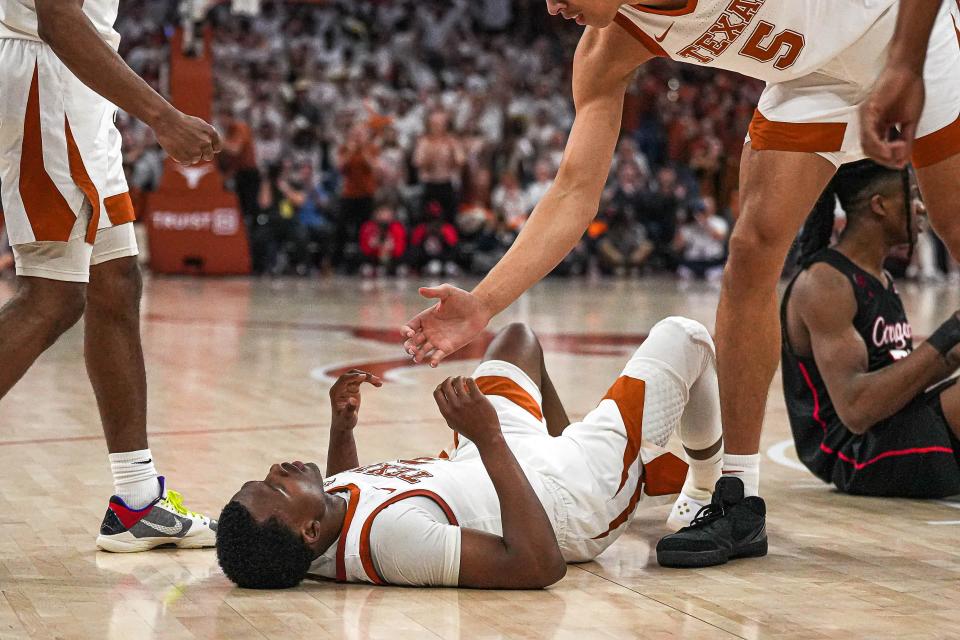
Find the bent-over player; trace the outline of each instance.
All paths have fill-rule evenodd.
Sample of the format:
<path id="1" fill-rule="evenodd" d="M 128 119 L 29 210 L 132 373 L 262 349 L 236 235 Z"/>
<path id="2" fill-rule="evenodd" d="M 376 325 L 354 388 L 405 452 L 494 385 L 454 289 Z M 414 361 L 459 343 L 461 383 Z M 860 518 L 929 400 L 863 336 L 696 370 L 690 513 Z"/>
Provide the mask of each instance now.
<path id="1" fill-rule="evenodd" d="M 150 126 L 164 150 L 176 161 L 188 164 L 211 159 L 220 148 L 219 134 L 207 123 L 178 111 L 129 68 L 117 52 L 120 36 L 113 28 L 120 0 L 0 0 L 0 199 L 16 264 L 17 292 L 0 310 L 0 400 L 4 397 L 44 351 L 84 316 L 84 360 L 98 405 L 115 487 L 96 541 L 98 548 L 116 552 L 142 551 L 170 543 L 182 548 L 212 546 L 214 522 L 185 508 L 178 493 L 168 489 L 155 467 L 146 432 L 146 379 L 139 326 L 142 283 L 133 224 L 135 215 L 124 174 L 120 134 L 113 122 L 118 106 Z"/>
<path id="2" fill-rule="evenodd" d="M 454 432 L 454 446 L 446 459 L 420 458 L 359 466 L 352 430 L 357 421 L 360 383 L 381 381 L 360 371 L 347 374 L 330 390 L 334 411 L 325 481 L 316 465 L 297 462 L 272 465 L 264 481 L 247 481 L 220 514 L 217 542 L 218 557 L 225 574 L 240 586 L 268 588 L 294 586 L 310 572 L 338 580 L 404 585 L 438 585 L 493 588 L 533 588 L 551 585 L 565 574 L 565 563 L 591 560 L 622 535 L 640 503 L 650 504 L 657 497 L 683 491 L 669 518 L 674 527 L 689 523 L 703 504 L 690 499 L 690 492 L 705 496 L 720 475 L 719 404 L 712 341 L 704 326 L 685 318 L 668 318 L 655 326 L 598 406 L 581 421 L 571 425 L 547 373 L 537 338 L 523 325 L 512 325 L 498 334 L 472 378 L 447 379 L 433 394 L 441 413 Z M 761 500 L 745 499 L 740 479 L 727 478 L 713 498 L 725 509 L 740 509 L 755 527 L 727 551 L 734 554 L 755 554 L 767 549 Z M 685 481 L 687 465 L 661 448 L 677 429 L 691 465 Z M 665 549 L 666 555 L 690 556 L 689 550 Z"/>
<path id="3" fill-rule="evenodd" d="M 782 357 L 784 395 L 798 454 L 802 462 L 818 477 L 846 493 L 879 496 L 934 498 L 960 493 L 960 388 L 947 378 L 960 366 L 960 319 L 955 312 L 923 343 L 912 349 L 912 329 L 890 275 L 882 269 L 885 258 L 894 247 L 914 242 L 920 203 L 913 196 L 908 174 L 864 161 L 841 168 L 805 225 L 800 260 L 803 268 L 787 288 L 782 304 L 783 326 Z M 827 248 L 833 227 L 835 194 L 847 215 L 847 225 L 837 245 Z"/>
<path id="4" fill-rule="evenodd" d="M 732 235 L 717 314 L 716 335 L 726 457 L 723 470 L 741 478 L 749 495 L 759 495 L 759 446 L 768 390 L 777 368 L 780 337 L 777 288 L 783 262 L 804 220 L 839 166 L 866 157 L 860 143 L 861 105 L 877 80 L 897 93 L 890 99 L 872 97 L 865 112 L 865 124 L 873 133 L 868 150 L 901 165 L 909 151 L 933 224 L 954 257 L 960 258 L 960 55 L 960 2 L 956 0 L 648 0 L 634 4 L 617 0 L 546 0 L 548 10 L 586 26 L 573 61 L 573 94 L 576 116 L 555 182 L 537 205 L 511 249 L 471 293 L 448 285 L 422 289 L 423 294 L 440 302 L 407 322 L 405 349 L 419 361 L 434 365 L 475 338 L 488 322 L 555 267 L 576 244 L 596 213 L 619 134 L 624 98 L 636 68 L 655 57 L 733 71 L 767 82 L 750 126 L 740 163 L 740 215 Z M 876 131 L 879 123 L 900 123 L 913 144 L 881 142 Z M 929 42 L 905 41 L 906 35 L 923 35 L 931 28 Z M 885 108 L 907 99 L 913 107 L 906 111 Z M 713 546 L 721 552 L 722 535 Z M 894 67 L 883 68 L 888 55 Z"/>

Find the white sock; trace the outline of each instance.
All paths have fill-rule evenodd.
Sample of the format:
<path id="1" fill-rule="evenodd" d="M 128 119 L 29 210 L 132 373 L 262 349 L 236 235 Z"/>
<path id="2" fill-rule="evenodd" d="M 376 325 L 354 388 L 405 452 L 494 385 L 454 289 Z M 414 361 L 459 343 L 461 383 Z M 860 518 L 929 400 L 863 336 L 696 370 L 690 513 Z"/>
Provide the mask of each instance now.
<path id="1" fill-rule="evenodd" d="M 726 453 L 723 457 L 723 473 L 727 475 L 734 475 L 742 480 L 744 485 L 745 496 L 759 496 L 759 476 L 760 454 L 742 455 L 737 455 Z"/>
<path id="2" fill-rule="evenodd" d="M 718 381 L 714 359 L 710 357 L 707 362 L 702 373 L 690 388 L 689 399 L 685 408 L 678 432 L 685 449 L 694 451 L 710 449 L 722 441 Z M 690 497 L 703 497 L 703 492 L 712 493 L 722 471 L 723 448 L 721 445 L 714 455 L 706 459 L 694 459 L 688 454 L 684 455 L 689 468 L 683 491 Z"/>
<path id="3" fill-rule="evenodd" d="M 160 490 L 157 473 L 152 459 L 152 455 L 149 449 L 135 451 L 109 454 L 109 458 L 115 486 L 115 494 L 119 497 L 132 509 L 142 509 L 155 500 L 159 495 Z"/>
<path id="4" fill-rule="evenodd" d="M 717 481 L 721 476 L 723 465 L 723 451 L 722 446 L 714 455 L 707 459 L 694 459 L 688 454 L 684 455 L 689 468 L 683 488 L 684 493 L 693 497 L 702 496 L 704 492 L 712 494 Z"/>

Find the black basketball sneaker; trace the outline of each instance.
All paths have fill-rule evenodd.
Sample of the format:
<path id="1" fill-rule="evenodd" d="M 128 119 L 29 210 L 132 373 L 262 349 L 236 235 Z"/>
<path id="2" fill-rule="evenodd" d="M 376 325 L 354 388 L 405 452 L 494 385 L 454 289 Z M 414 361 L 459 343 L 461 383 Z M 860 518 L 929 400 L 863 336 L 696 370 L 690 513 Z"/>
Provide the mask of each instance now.
<path id="1" fill-rule="evenodd" d="M 768 546 L 765 524 L 765 503 L 761 497 L 744 497 L 744 485 L 738 477 L 722 476 L 716 484 L 711 503 L 700 510 L 690 525 L 662 538 L 657 545 L 657 558 L 660 565 L 666 567 L 684 568 L 705 567 L 723 564 L 734 558 L 765 556 Z"/>

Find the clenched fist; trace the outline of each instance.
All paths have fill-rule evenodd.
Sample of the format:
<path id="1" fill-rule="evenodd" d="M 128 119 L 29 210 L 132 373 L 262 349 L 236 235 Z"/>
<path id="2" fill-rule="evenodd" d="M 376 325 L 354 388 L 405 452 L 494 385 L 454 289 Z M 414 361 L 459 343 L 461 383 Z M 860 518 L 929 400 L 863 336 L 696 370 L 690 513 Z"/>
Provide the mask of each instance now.
<path id="1" fill-rule="evenodd" d="M 501 427 L 497 413 L 489 399 L 480 391 L 476 383 L 472 378 L 457 377 L 447 379 L 436 388 L 434 397 L 440 411 L 450 428 L 470 439 L 480 448 L 502 436 Z"/>
<path id="2" fill-rule="evenodd" d="M 210 161 L 222 148 L 220 136 L 214 127 L 203 120 L 172 109 L 151 124 L 159 144 L 173 160 L 181 164 L 190 165 L 203 161 Z"/>

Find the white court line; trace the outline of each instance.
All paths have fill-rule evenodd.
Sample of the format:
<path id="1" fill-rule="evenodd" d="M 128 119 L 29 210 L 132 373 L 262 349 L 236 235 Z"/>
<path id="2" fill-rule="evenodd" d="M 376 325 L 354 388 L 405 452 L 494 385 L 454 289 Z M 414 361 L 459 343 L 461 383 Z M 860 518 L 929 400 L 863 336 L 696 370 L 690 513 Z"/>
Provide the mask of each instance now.
<path id="1" fill-rule="evenodd" d="M 960 520 L 946 520 L 942 521 L 927 521 L 926 524 L 931 525 L 960 525 Z"/>
<path id="2" fill-rule="evenodd" d="M 798 461 L 787 456 L 786 451 L 794 447 L 794 443 L 792 439 L 788 439 L 773 445 L 767 449 L 766 454 L 771 460 L 783 466 L 800 471 L 809 472 L 803 464 Z"/>
<path id="3" fill-rule="evenodd" d="M 945 506 L 956 509 L 960 509 L 960 502 L 952 500 L 937 500 L 936 503 Z"/>

